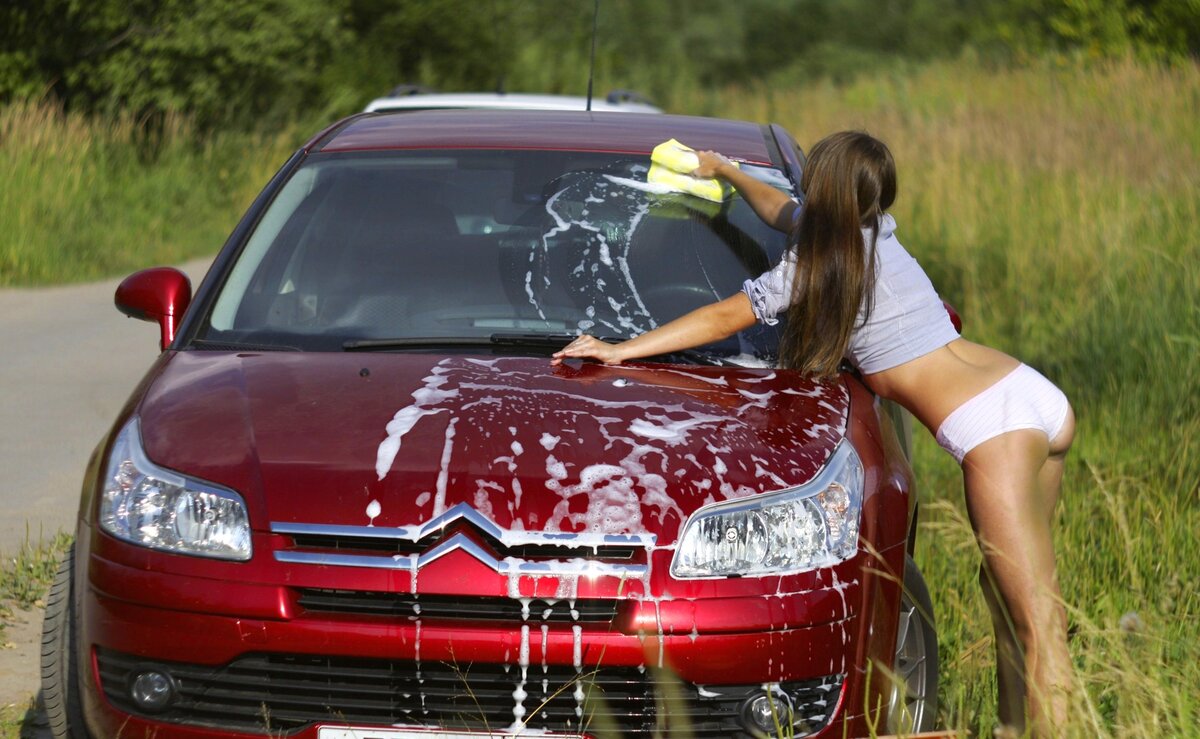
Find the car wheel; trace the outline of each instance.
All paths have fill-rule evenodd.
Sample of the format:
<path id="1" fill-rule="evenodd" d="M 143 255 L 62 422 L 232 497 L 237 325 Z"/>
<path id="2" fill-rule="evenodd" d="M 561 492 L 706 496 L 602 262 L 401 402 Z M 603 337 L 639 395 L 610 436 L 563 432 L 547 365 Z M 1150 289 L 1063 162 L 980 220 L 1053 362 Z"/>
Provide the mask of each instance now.
<path id="1" fill-rule="evenodd" d="M 80 706 L 79 685 L 79 674 L 76 651 L 76 627 L 74 607 L 74 545 L 71 545 L 61 562 L 47 597 L 43 626 L 41 661 L 41 678 L 42 698 L 51 731 L 55 739 L 87 739 L 88 735 Z"/>
<path id="2" fill-rule="evenodd" d="M 922 575 L 911 557 L 906 557 L 904 577 L 893 667 L 895 682 L 889 704 L 888 723 L 890 732 L 904 734 L 932 731 L 936 725 L 938 680 L 938 646 L 931 599 Z"/>

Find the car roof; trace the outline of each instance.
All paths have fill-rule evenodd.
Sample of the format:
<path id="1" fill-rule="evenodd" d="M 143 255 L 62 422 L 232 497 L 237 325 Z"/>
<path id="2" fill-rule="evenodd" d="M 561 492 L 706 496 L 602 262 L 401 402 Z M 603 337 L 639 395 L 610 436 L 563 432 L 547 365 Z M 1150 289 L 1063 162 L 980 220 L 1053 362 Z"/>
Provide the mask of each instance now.
<path id="1" fill-rule="evenodd" d="M 520 93 L 421 93 L 375 99 L 365 107 L 365 112 L 401 110 L 474 109 L 510 109 L 587 111 L 588 107 L 587 98 L 582 96 Z M 592 98 L 591 110 L 597 112 L 661 113 L 661 109 L 644 102 L 625 100 L 610 101 L 604 98 Z"/>
<path id="2" fill-rule="evenodd" d="M 732 158 L 762 164 L 779 164 L 779 154 L 769 127 L 755 123 L 703 117 L 622 113 L 593 113 L 573 111 L 545 111 L 449 110 L 360 114 L 340 122 L 313 138 L 305 147 L 311 152 L 339 152 L 419 149 L 513 149 L 593 151 L 648 155 L 656 145 L 672 138 L 694 148 L 716 150 Z"/>

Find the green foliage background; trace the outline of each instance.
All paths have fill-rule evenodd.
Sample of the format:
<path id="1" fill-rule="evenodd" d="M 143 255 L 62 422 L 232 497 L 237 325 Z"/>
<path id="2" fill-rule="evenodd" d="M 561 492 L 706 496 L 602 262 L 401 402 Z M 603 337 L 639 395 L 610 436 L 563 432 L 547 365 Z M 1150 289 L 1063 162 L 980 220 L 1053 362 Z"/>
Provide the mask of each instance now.
<path id="1" fill-rule="evenodd" d="M 321 120 L 348 113 L 400 83 L 418 83 L 446 90 L 507 90 L 581 94 L 585 91 L 594 3 L 586 0 L 435 0 L 11 0 L 0 9 L 0 101 L 47 96 L 78 112 L 124 112 L 147 120 L 171 112 L 186 112 L 199 125 L 273 126 L 299 116 Z M 1200 0 L 622 0 L 603 0 L 600 7 L 596 74 L 600 90 L 631 86 L 671 107 L 693 91 L 732 84 L 801 82 L 820 76 L 842 81 L 867 71 L 972 52 L 998 62 L 1054 55 L 1096 57 L 1130 54 L 1156 59 L 1179 58 L 1200 53 Z"/>

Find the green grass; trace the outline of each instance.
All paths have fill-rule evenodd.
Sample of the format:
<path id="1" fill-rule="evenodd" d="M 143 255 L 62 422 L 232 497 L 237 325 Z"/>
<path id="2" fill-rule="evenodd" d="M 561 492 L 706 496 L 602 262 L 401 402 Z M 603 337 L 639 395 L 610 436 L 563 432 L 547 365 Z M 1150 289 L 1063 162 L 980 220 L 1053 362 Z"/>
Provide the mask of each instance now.
<path id="1" fill-rule="evenodd" d="M 17 607 L 24 609 L 42 605 L 42 601 L 57 571 L 61 558 L 69 547 L 72 540 L 71 535 L 60 532 L 52 538 L 35 544 L 28 536 L 15 555 L 5 554 L 0 563 L 0 643 L 3 643 L 3 619 L 6 609 Z"/>
<path id="2" fill-rule="evenodd" d="M 1068 392 L 1078 415 L 1078 433 L 1068 466 L 1056 531 L 1062 589 L 1076 630 L 1070 646 L 1087 697 L 1064 730 L 1071 736 L 1147 737 L 1200 735 L 1200 599 L 1193 583 L 1200 570 L 1200 125 L 1200 68 L 1194 65 L 1162 67 L 1126 62 L 1086 67 L 1054 66 L 995 72 L 963 61 L 859 81 L 847 87 L 707 91 L 694 97 L 696 111 L 783 123 L 806 148 L 822 135 L 842 128 L 865 128 L 889 142 L 899 163 L 900 193 L 894 209 L 902 240 L 964 317 L 966 337 L 1004 349 L 1041 370 Z M 133 123 L 94 124 L 38 107 L 0 109 L 0 165 L 14 174 L 0 183 L 0 284 L 30 284 L 83 279 L 215 251 L 252 195 L 301 137 L 281 133 L 276 139 L 235 137 L 199 144 L 179 122 L 150 161 L 133 155 Z M 942 652 L 942 713 L 945 726 L 987 736 L 995 719 L 990 625 L 976 582 L 978 555 L 964 511 L 958 468 L 920 431 L 914 457 L 924 512 L 917 558 L 932 589 Z"/>
<path id="3" fill-rule="evenodd" d="M 16 739 L 31 733 L 33 722 L 33 715 L 37 712 L 31 700 L 30 706 L 22 706 L 0 707 L 0 739 Z"/>
<path id="4" fill-rule="evenodd" d="M 0 575 L 0 601 L 12 602 L 23 608 L 28 608 L 36 604 L 45 594 L 58 568 L 62 554 L 68 549 L 72 538 L 69 534 L 59 533 L 48 543 L 35 546 L 26 541 L 15 556 L 5 558 Z"/>
<path id="5" fill-rule="evenodd" d="M 56 573 L 62 557 L 69 547 L 72 539 L 70 535 L 61 532 L 51 538 L 33 540 L 28 536 L 15 554 L 5 552 L 0 560 L 0 649 L 10 640 L 4 629 L 5 619 L 10 616 L 13 608 L 27 609 L 44 606 L 43 600 Z M 31 725 L 35 712 L 31 705 L 0 706 L 0 737 L 20 737 L 23 728 Z"/>
<path id="6" fill-rule="evenodd" d="M 51 284 L 117 275 L 155 264 L 175 264 L 192 257 L 214 255 L 263 183 L 303 139 L 293 130 L 270 136 L 227 134 L 200 139 L 184 119 L 169 119 L 160 131 L 150 135 L 132 119 L 94 120 L 64 113 L 46 104 L 12 103 L 0 111 L 0 215 L 0 286 Z"/>

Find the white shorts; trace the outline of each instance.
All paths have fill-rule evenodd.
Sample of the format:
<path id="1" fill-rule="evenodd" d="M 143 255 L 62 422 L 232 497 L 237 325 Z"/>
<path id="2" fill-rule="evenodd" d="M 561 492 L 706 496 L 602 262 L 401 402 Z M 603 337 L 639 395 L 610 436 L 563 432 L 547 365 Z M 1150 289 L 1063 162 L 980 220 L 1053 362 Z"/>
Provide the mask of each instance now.
<path id="1" fill-rule="evenodd" d="M 1037 429 L 1045 432 L 1049 440 L 1053 440 L 1065 425 L 1071 407 L 1064 393 L 1037 371 L 1026 365 L 1022 364 L 990 387 L 963 403 L 944 420 L 936 434 L 937 442 L 961 463 L 966 454 L 981 443 L 1008 432 L 1021 429 Z"/>

